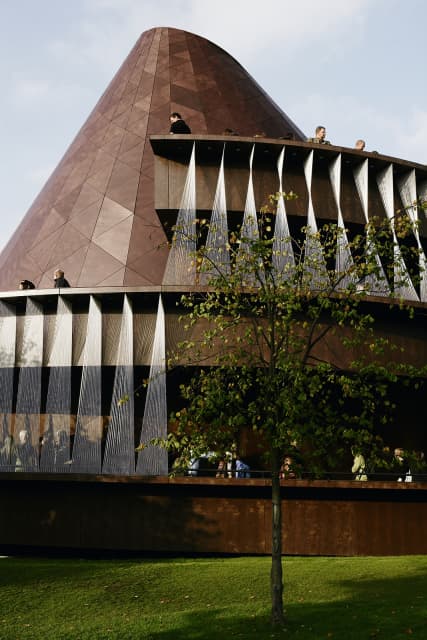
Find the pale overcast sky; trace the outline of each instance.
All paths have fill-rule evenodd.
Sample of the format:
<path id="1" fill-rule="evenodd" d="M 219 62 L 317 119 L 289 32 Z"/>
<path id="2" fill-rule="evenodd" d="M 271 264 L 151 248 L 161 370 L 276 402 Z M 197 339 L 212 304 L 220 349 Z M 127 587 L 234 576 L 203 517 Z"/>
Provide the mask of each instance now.
<path id="1" fill-rule="evenodd" d="M 316 124 L 326 124 L 328 137 L 333 143 L 352 147 L 359 136 L 367 140 L 367 149 L 423 163 L 427 163 L 427 86 L 425 69 L 427 57 L 427 3 L 422 0 L 225 0 L 56 0 L 0 0 L 0 71 L 3 89 L 0 111 L 1 156 L 0 165 L 0 248 L 6 243 L 141 33 L 153 27 L 168 26 L 187 30 L 208 38 L 234 56 L 306 134 L 311 135 Z"/>

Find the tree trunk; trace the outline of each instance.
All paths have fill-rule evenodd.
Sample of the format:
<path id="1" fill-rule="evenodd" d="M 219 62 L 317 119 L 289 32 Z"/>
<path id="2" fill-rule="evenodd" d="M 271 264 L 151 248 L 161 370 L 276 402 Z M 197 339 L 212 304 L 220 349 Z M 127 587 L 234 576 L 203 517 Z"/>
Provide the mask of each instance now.
<path id="1" fill-rule="evenodd" d="M 280 472 L 281 452 L 277 449 L 273 449 L 272 452 L 272 560 L 270 582 L 272 610 L 272 625 L 279 625 L 284 623 L 283 604 L 283 586 L 282 563 L 282 524 L 281 507 Z"/>

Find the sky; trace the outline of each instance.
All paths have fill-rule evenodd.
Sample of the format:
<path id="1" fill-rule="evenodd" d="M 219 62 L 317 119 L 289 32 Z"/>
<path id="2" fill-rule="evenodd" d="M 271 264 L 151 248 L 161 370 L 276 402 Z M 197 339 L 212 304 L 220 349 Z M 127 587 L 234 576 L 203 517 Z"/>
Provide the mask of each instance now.
<path id="1" fill-rule="evenodd" d="M 316 125 L 326 125 L 328 139 L 337 145 L 353 147 L 356 139 L 366 139 L 367 149 L 416 162 L 427 163 L 427 39 L 426 35 L 427 7 L 425 0 L 217 0 L 16 0 L 0 0 L 0 70 L 2 93 L 0 104 L 0 249 L 5 245 L 142 32 L 154 27 L 174 27 L 196 33 L 214 42 L 236 58 L 307 136 L 312 136 Z"/>

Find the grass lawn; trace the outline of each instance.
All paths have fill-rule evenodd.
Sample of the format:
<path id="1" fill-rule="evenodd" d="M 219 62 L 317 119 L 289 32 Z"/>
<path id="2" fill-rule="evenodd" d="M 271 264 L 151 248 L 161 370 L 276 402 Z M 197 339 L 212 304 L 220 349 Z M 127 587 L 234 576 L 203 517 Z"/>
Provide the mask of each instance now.
<path id="1" fill-rule="evenodd" d="M 173 640 L 202 638 L 209 640 L 291 638 L 318 640 L 330 638 L 342 640 L 427 638 L 427 556 L 373 558 L 284 558 L 285 602 L 287 621 L 284 629 L 272 630 L 269 621 L 269 578 L 270 558 L 252 557 L 201 559 L 112 560 L 0 558 L 0 640 L 108 640 Z"/>

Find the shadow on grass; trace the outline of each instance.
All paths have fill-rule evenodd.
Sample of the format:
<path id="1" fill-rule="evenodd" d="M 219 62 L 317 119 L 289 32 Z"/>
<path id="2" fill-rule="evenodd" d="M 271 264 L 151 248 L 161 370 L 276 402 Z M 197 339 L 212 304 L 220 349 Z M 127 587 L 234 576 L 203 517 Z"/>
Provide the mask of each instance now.
<path id="1" fill-rule="evenodd" d="M 316 594 L 311 593 L 311 598 L 300 597 L 298 602 L 292 601 L 292 594 L 287 598 L 286 611 L 286 622 L 283 629 L 270 627 L 269 605 L 260 612 L 258 604 L 258 612 L 248 616 L 233 616 L 229 610 L 221 609 L 183 613 L 178 627 L 150 633 L 147 637 L 151 640 L 217 639 L 219 635 L 231 638 L 238 637 L 250 640 L 269 638 L 298 638 L 302 640 L 316 640 L 331 638 L 354 640 L 381 638 L 385 640 L 397 640 L 407 637 L 423 639 L 427 638 L 427 572 L 425 568 L 412 577 L 371 579 L 334 581 L 331 601 L 313 602 Z"/>
<path id="2" fill-rule="evenodd" d="M 97 553 L 96 557 L 89 555 L 85 557 L 64 557 L 62 549 L 56 558 L 51 555 L 45 557 L 7 556 L 0 559 L 0 590 L 6 586 L 21 589 L 30 588 L 36 583 L 40 583 L 46 580 L 50 587 L 60 586 L 67 582 L 74 588 L 83 582 L 94 581 L 99 575 L 105 583 L 110 579 L 116 582 L 118 570 L 131 571 L 139 568 L 144 570 L 143 576 L 148 582 L 148 577 L 153 573 L 159 574 L 159 571 L 164 564 L 166 570 L 171 561 L 171 557 L 158 557 L 131 554 L 127 553 L 105 553 L 101 555 Z M 172 558 L 175 564 L 179 563 L 180 559 Z M 185 564 L 185 558 L 180 561 Z"/>
<path id="3" fill-rule="evenodd" d="M 247 577 L 232 584 L 226 580 L 232 576 L 232 569 L 224 573 L 224 581 L 213 585 L 209 600 L 195 582 L 194 575 L 203 583 L 205 576 L 202 561 L 194 574 L 190 601 L 183 600 L 183 590 L 177 597 L 175 584 L 168 579 L 170 559 L 132 561 L 60 560 L 46 561 L 27 559 L 0 559 L 0 587 L 2 591 L 2 606 L 10 612 L 16 594 L 24 591 L 23 598 L 31 598 L 33 606 L 40 612 L 38 597 L 42 597 L 44 605 L 60 612 L 63 602 L 56 602 L 60 593 L 38 592 L 37 587 L 46 582 L 68 589 L 67 620 L 57 617 L 57 636 L 47 634 L 44 619 L 29 618 L 34 624 L 31 631 L 22 630 L 18 638 L 34 640 L 59 637 L 63 640 L 193 640 L 210 640 L 240 638 L 249 640 L 275 638 L 361 640 L 373 638 L 396 640 L 408 637 L 424 640 L 427 636 L 427 562 L 420 558 L 419 569 L 412 558 L 405 568 L 405 559 L 401 559 L 397 569 L 386 560 L 379 568 L 386 574 L 374 579 L 369 576 L 369 557 L 356 565 L 348 564 L 350 576 L 346 579 L 337 578 L 333 567 L 334 559 L 320 564 L 307 562 L 306 568 L 313 567 L 312 580 L 308 571 L 302 580 L 300 565 L 290 563 L 289 575 L 285 577 L 286 624 L 283 629 L 272 629 L 269 619 L 268 589 L 250 601 L 246 595 Z M 90 608 L 84 611 L 77 596 L 98 584 L 103 585 L 89 596 Z M 19 635 L 3 635 L 0 625 L 0 639 L 11 640 Z M 140 589 L 140 600 L 132 600 L 136 586 Z M 13 592 L 7 600 L 7 587 L 13 587 Z M 345 561 L 340 567 L 341 572 L 347 570 Z M 203 600 L 212 604 L 200 605 Z M 181 564 L 179 558 L 173 564 Z"/>

